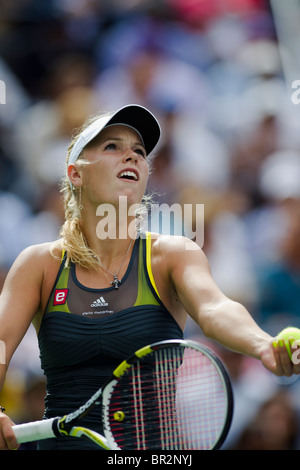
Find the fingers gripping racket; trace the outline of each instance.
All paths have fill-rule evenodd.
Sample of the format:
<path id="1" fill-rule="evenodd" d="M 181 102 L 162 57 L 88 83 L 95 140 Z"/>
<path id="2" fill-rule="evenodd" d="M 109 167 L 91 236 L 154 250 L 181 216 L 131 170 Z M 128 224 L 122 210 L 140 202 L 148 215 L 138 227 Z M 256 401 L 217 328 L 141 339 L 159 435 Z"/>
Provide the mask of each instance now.
<path id="1" fill-rule="evenodd" d="M 19 425 L 13 427 L 18 443 L 62 436 L 72 436 L 89 439 L 106 450 L 149 450 L 153 449 L 170 450 L 207 450 L 220 448 L 226 437 L 230 427 L 233 409 L 233 399 L 230 381 L 226 371 L 219 359 L 208 348 L 189 340 L 173 340 L 155 343 L 139 350 L 131 357 L 119 365 L 114 371 L 111 379 L 77 410 L 65 416 Z M 95 407 L 99 407 L 104 431 L 104 437 L 92 430 L 80 426 L 80 421 Z"/>

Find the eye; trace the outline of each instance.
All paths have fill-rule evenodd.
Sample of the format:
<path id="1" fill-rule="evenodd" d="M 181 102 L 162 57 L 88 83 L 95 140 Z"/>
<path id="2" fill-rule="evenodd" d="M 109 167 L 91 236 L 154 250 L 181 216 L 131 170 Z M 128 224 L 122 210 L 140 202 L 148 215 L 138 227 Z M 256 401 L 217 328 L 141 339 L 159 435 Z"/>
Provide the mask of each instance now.
<path id="1" fill-rule="evenodd" d="M 146 152 L 144 148 L 137 148 L 133 151 L 136 151 L 134 152 L 140 155 L 144 158 L 146 158 L 147 154 L 146 156 Z"/>
<path id="2" fill-rule="evenodd" d="M 111 142 L 109 143 L 105 146 L 105 150 L 115 150 L 116 148 L 116 144 Z"/>

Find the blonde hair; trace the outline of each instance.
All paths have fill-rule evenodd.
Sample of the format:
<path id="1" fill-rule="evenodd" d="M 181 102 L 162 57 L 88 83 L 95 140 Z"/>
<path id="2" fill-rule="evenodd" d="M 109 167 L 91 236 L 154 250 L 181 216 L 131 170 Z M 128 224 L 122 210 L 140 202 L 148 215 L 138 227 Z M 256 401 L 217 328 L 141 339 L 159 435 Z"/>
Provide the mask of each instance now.
<path id="1" fill-rule="evenodd" d="M 72 187 L 66 171 L 66 174 L 61 183 L 61 191 L 63 195 L 65 215 L 65 221 L 60 230 L 60 245 L 62 249 L 66 254 L 66 266 L 72 262 L 81 266 L 87 269 L 93 269 L 97 270 L 101 269 L 96 253 L 89 247 L 82 229 L 81 220 L 81 188 Z M 136 221 L 138 230 L 142 219 L 148 211 L 148 207 L 151 201 L 151 196 L 144 195 L 139 208 L 136 214 Z M 77 139 L 83 130 L 89 126 L 94 121 L 104 114 L 95 116 L 88 120 L 78 129 L 69 146 L 67 155 L 66 166 L 67 168 L 71 151 Z M 81 153 L 76 163 L 84 164 L 84 158 Z"/>

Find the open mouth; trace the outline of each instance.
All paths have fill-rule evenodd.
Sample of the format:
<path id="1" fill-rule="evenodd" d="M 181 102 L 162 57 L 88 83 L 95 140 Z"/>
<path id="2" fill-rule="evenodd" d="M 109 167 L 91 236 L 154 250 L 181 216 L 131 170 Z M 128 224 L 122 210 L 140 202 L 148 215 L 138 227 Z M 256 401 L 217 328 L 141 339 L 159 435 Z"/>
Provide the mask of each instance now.
<path id="1" fill-rule="evenodd" d="M 129 170 L 124 170 L 118 174 L 118 178 L 133 181 L 138 181 L 138 176 L 136 172 Z"/>

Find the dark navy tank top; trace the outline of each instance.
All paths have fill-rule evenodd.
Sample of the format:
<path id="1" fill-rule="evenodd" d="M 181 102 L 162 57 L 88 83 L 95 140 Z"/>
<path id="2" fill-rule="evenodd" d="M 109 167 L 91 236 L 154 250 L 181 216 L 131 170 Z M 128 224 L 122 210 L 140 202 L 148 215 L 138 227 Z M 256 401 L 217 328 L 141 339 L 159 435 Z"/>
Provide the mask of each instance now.
<path id="1" fill-rule="evenodd" d="M 81 284 L 76 278 L 76 265 L 65 266 L 64 256 L 46 308 L 38 335 L 41 365 L 47 378 L 47 391 L 45 401 L 45 418 L 67 414 L 77 409 L 100 387 L 105 384 L 115 367 L 138 349 L 153 342 L 169 339 L 182 338 L 183 332 L 169 311 L 164 307 L 156 288 L 151 269 L 151 234 L 147 233 L 139 237 L 135 242 L 129 265 L 118 289 L 113 287 L 102 289 L 90 289 Z M 79 439 L 63 437 L 41 441 L 38 445 L 38 449 L 95 449 L 94 444 Z M 102 425 L 97 411 L 89 414 L 81 424 L 102 433 Z"/>

